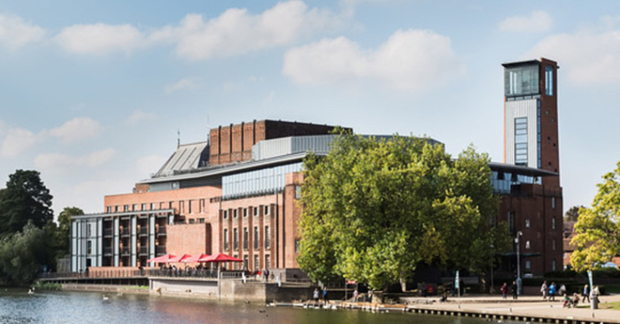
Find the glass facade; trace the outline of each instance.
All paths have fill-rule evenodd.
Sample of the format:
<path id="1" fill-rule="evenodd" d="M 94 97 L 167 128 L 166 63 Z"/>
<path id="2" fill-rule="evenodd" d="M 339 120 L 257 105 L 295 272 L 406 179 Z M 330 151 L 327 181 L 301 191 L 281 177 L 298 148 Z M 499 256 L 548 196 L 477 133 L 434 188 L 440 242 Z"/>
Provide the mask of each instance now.
<path id="1" fill-rule="evenodd" d="M 494 193 L 499 194 L 511 194 L 511 185 L 518 185 L 523 183 L 528 184 L 541 184 L 542 182 L 540 177 L 535 177 L 513 173 L 497 171 L 492 171 L 491 181 L 494 189 Z"/>
<path id="2" fill-rule="evenodd" d="M 226 176 L 222 177 L 222 195 L 224 199 L 264 194 L 283 189 L 285 185 L 285 175 L 289 173 L 298 172 L 302 170 L 303 165 L 300 161 L 299 163 L 290 164 L 276 167 Z"/>
<path id="3" fill-rule="evenodd" d="M 526 66 L 522 66 L 507 68 L 505 70 L 505 96 L 519 96 L 539 94 L 539 86 L 538 82 L 539 78 L 539 69 L 538 65 L 530 65 Z"/>

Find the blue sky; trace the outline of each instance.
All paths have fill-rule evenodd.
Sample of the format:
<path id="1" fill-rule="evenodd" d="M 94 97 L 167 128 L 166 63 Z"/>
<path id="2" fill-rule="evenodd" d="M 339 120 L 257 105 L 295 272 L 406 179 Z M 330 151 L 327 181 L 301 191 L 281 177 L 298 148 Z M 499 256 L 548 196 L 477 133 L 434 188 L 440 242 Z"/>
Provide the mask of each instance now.
<path id="1" fill-rule="evenodd" d="M 470 144 L 501 163 L 503 151 L 503 62 L 546 57 L 559 62 L 560 168 L 565 210 L 574 205 L 589 205 L 603 174 L 613 169 L 620 158 L 620 111 L 616 109 L 620 82 L 620 4 L 612 0 L 568 5 L 563 1 L 522 1 L 518 3 L 495 1 L 398 1 L 382 0 L 303 1 L 67 1 L 3 0 L 0 4 L 0 184 L 17 169 L 38 169 L 54 197 L 55 213 L 67 206 L 78 206 L 91 213 L 103 211 L 103 195 L 131 192 L 134 183 L 154 173 L 175 149 L 179 129 L 184 143 L 206 140 L 209 127 L 258 119 L 277 119 L 349 126 L 359 133 L 427 135 L 445 143 L 448 152 L 455 155 Z"/>

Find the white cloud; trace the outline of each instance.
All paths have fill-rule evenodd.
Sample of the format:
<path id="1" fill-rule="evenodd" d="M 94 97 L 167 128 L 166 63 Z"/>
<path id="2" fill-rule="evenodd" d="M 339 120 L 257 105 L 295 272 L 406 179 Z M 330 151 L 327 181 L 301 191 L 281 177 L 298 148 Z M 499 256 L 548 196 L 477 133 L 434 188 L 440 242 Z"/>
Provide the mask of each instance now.
<path id="1" fill-rule="evenodd" d="M 147 155 L 149 156 L 142 157 L 137 160 L 135 164 L 137 170 L 142 177 L 146 177 L 157 172 L 164 164 L 167 160 L 167 158 L 162 156 L 156 155 Z"/>
<path id="2" fill-rule="evenodd" d="M 42 132 L 38 134 L 35 134 L 28 130 L 20 128 L 11 128 L 6 131 L 6 135 L 0 147 L 0 156 L 9 157 L 16 157 L 27 151 L 44 138 L 46 132 Z"/>
<path id="3" fill-rule="evenodd" d="M 515 16 L 509 17 L 498 23 L 498 30 L 506 32 L 524 33 L 541 32 L 550 30 L 553 24 L 552 18 L 544 11 L 534 11 L 528 16 Z"/>
<path id="4" fill-rule="evenodd" d="M 164 86 L 164 93 L 169 94 L 176 91 L 184 89 L 195 89 L 199 87 L 200 85 L 200 79 L 198 78 L 184 78 L 174 83 L 168 84 Z"/>
<path id="5" fill-rule="evenodd" d="M 314 8 L 310 10 L 307 5 L 301 1 L 290 1 L 279 3 L 260 14 L 251 14 L 245 9 L 228 9 L 218 17 L 205 21 L 202 15 L 190 14 L 183 18 L 177 27 L 166 27 L 151 35 L 151 41 L 167 41 L 177 43 L 176 51 L 179 56 L 192 60 L 198 60 L 235 55 L 257 50 L 290 44 L 317 31 L 322 30 L 332 29 L 340 24 L 339 20 L 331 11 Z"/>
<path id="6" fill-rule="evenodd" d="M 134 50 L 146 45 L 146 38 L 144 34 L 135 27 L 129 24 L 119 25 L 112 25 L 100 23 L 88 25 L 75 25 L 65 28 L 55 37 L 55 41 L 66 51 L 70 53 L 102 55 L 117 51 L 129 53 Z"/>
<path id="7" fill-rule="evenodd" d="M 116 150 L 109 148 L 103 150 L 94 152 L 88 155 L 73 157 L 68 155 L 57 153 L 41 154 L 36 157 L 34 161 L 34 166 L 39 170 L 53 174 L 60 174 L 74 172 L 78 168 L 93 168 L 109 162 L 116 154 Z"/>
<path id="8" fill-rule="evenodd" d="M 522 58 L 545 57 L 555 60 L 562 66 L 567 68 L 562 69 L 570 82 L 579 85 L 593 85 L 615 83 L 620 82 L 620 29 L 614 28 L 616 24 L 610 24 L 607 16 L 602 19 L 606 27 L 602 29 L 586 29 L 571 33 L 566 33 L 554 35 L 544 38 L 522 56 Z"/>
<path id="9" fill-rule="evenodd" d="M 15 50 L 29 43 L 39 42 L 45 34 L 45 29 L 27 22 L 24 22 L 22 18 L 17 16 L 0 14 L 0 45 L 3 45 L 10 50 Z"/>
<path id="10" fill-rule="evenodd" d="M 135 125 L 142 121 L 154 120 L 157 116 L 153 113 L 150 113 L 144 112 L 140 110 L 135 110 L 132 115 L 128 117 L 125 121 L 126 126 L 127 125 Z"/>
<path id="11" fill-rule="evenodd" d="M 465 66 L 452 50 L 449 38 L 427 30 L 398 30 L 383 44 L 376 49 L 363 49 L 356 43 L 344 37 L 333 39 L 325 39 L 318 42 L 292 49 L 285 54 L 283 72 L 297 83 L 319 85 L 341 83 L 350 83 L 360 80 L 371 80 L 380 82 L 402 91 L 411 92 L 418 92 L 444 85 L 463 75 L 466 70 Z"/>
<path id="12" fill-rule="evenodd" d="M 59 137 L 64 143 L 74 143 L 95 137 L 102 131 L 102 128 L 97 121 L 95 121 L 89 118 L 81 117 L 77 117 L 50 131 L 51 136 Z"/>

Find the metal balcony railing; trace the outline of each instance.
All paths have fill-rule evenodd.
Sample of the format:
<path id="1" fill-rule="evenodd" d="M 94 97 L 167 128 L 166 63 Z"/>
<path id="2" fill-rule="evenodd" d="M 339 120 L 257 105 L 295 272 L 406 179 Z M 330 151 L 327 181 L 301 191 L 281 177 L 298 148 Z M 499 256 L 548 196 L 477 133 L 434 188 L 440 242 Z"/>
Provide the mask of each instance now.
<path id="1" fill-rule="evenodd" d="M 156 252 L 158 255 L 163 254 L 167 253 L 166 252 L 166 247 L 164 246 L 157 246 L 156 248 Z"/>

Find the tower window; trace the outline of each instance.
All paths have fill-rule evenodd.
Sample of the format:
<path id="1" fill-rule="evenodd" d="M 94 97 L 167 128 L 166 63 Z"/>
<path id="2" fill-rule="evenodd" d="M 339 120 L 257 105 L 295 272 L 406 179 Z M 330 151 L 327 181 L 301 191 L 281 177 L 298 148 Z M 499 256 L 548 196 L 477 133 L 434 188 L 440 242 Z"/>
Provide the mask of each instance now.
<path id="1" fill-rule="evenodd" d="M 518 118 L 515 118 L 515 165 L 527 165 L 528 159 L 527 124 L 527 117 L 522 117 Z"/>
<path id="2" fill-rule="evenodd" d="M 545 65 L 545 94 L 548 96 L 553 96 L 553 67 L 549 65 Z"/>

